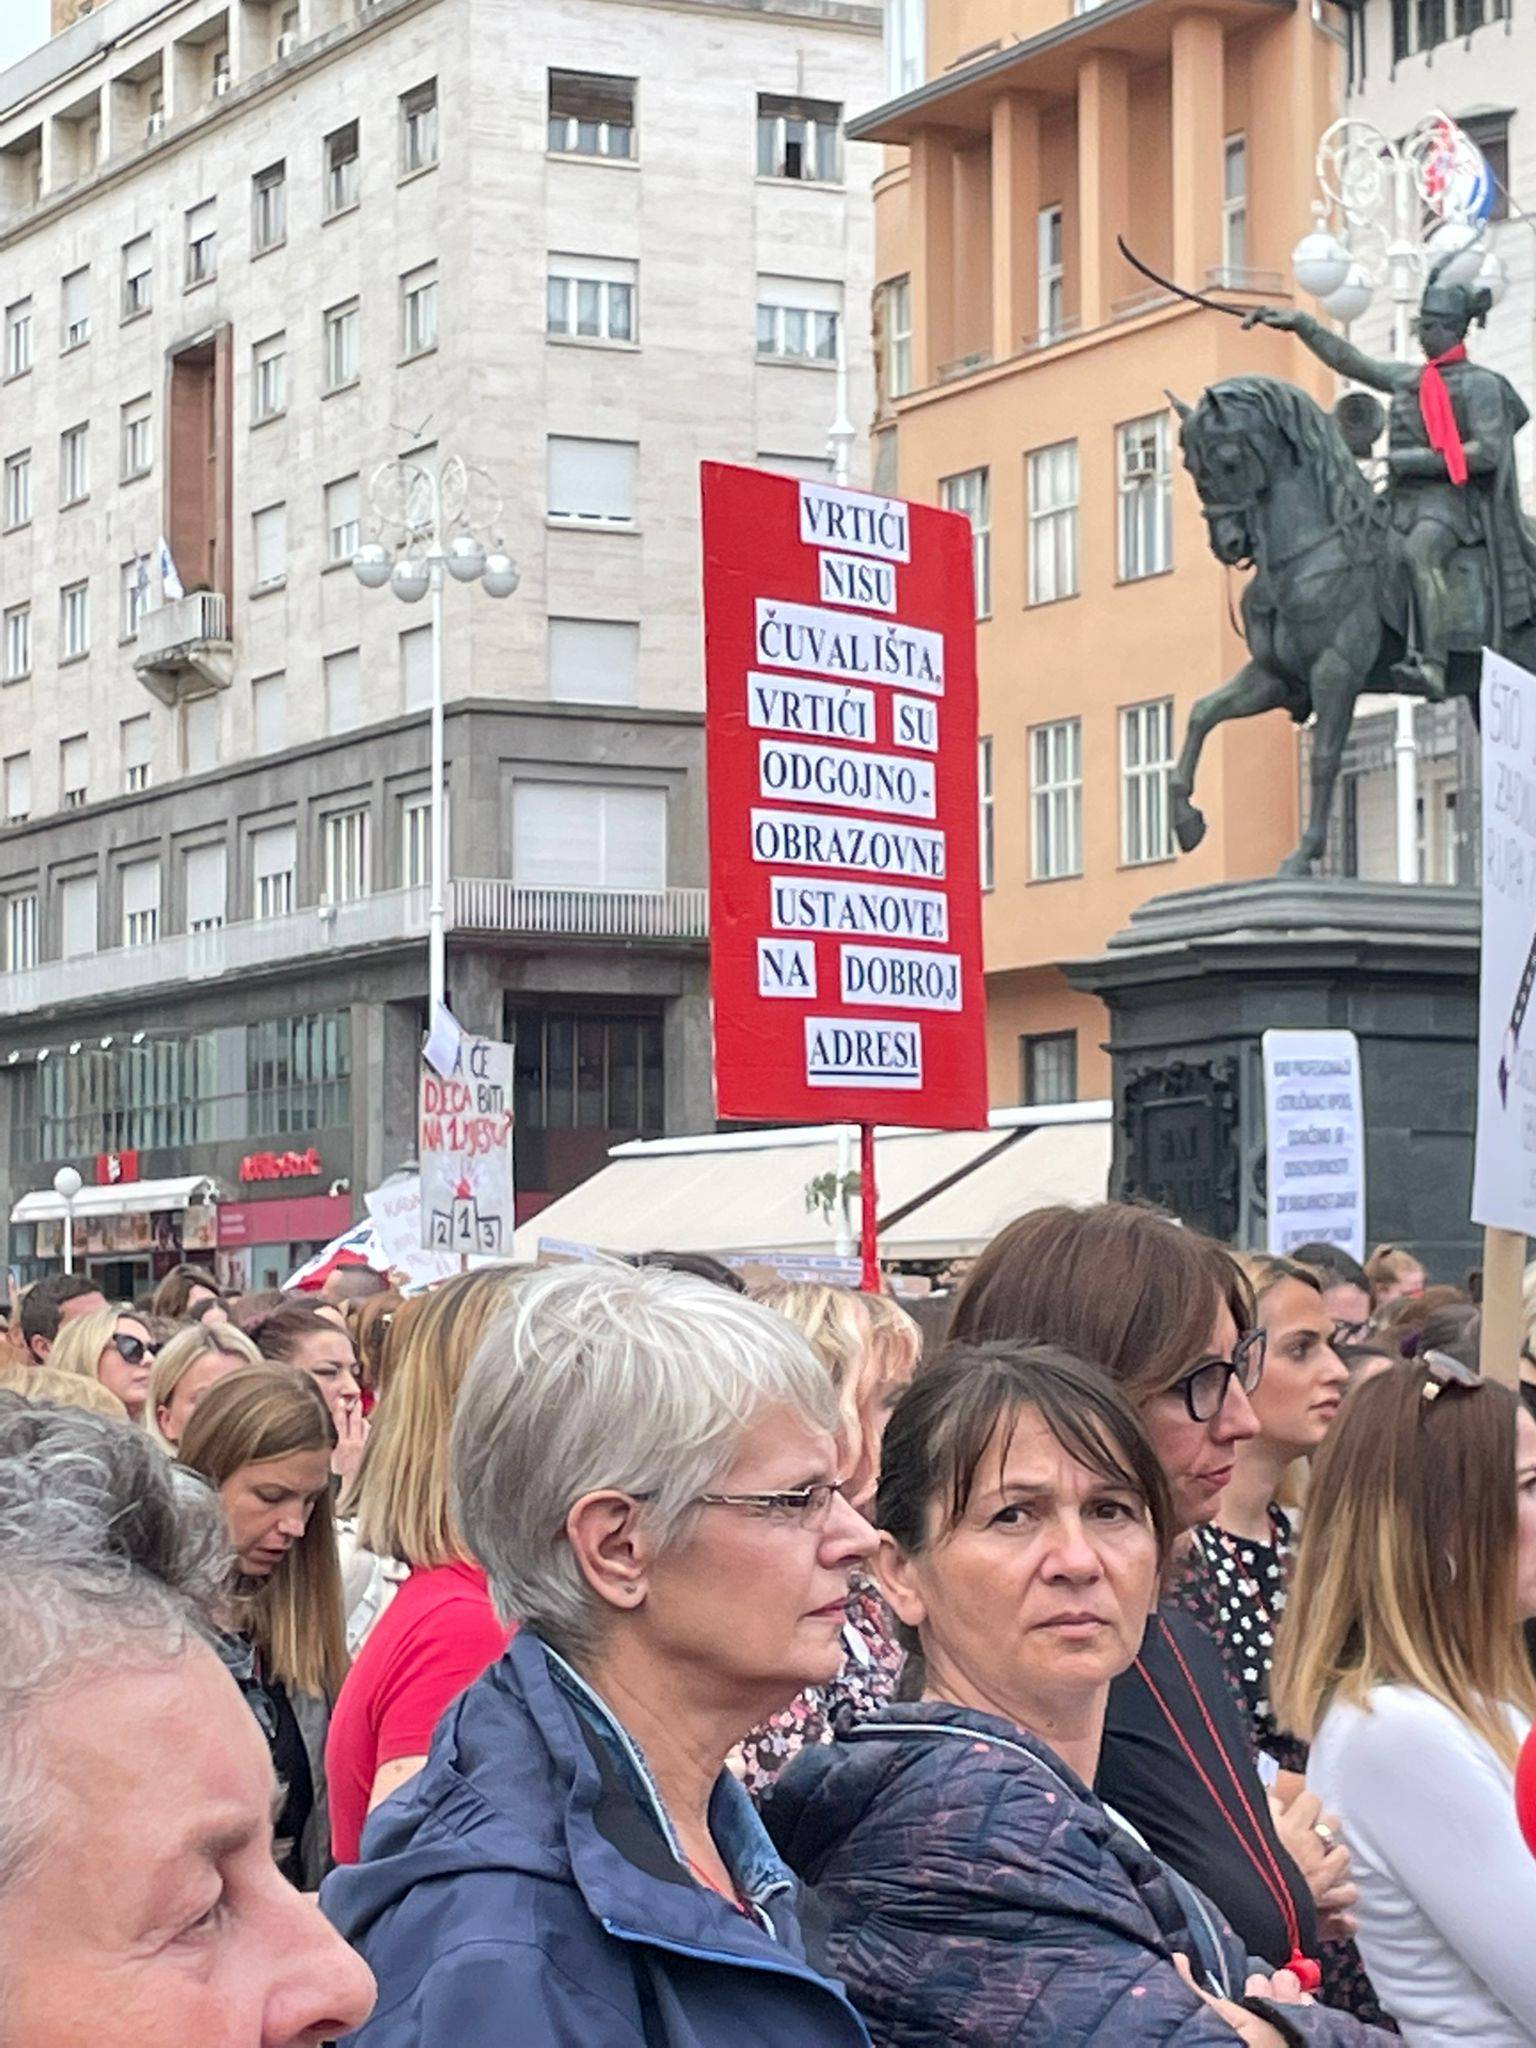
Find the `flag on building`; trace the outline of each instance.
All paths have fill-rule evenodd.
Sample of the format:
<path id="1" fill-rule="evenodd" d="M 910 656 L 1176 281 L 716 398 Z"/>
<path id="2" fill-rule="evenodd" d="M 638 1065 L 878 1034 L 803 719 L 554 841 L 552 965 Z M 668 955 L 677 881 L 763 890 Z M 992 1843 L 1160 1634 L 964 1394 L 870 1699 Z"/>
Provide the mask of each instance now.
<path id="1" fill-rule="evenodd" d="M 184 588 L 176 568 L 167 539 L 162 534 L 158 544 L 158 567 L 164 602 L 179 601 L 184 595 Z"/>

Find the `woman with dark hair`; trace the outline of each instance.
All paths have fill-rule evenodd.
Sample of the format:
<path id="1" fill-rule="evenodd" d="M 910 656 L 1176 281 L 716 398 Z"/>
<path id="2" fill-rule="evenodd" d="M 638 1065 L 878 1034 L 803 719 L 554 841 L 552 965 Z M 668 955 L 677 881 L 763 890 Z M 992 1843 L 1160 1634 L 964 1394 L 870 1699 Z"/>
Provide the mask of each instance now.
<path id="1" fill-rule="evenodd" d="M 223 1296 L 209 1268 L 189 1262 L 175 1266 L 163 1276 L 154 1290 L 150 1305 L 151 1313 L 177 1321 L 188 1319 L 201 1320 L 212 1313 L 219 1320 L 228 1319 Z"/>
<path id="2" fill-rule="evenodd" d="M 243 1327 L 265 1359 L 306 1373 L 317 1385 L 331 1414 L 337 1438 L 332 1472 L 344 1483 L 356 1477 L 367 1440 L 369 1426 L 362 1413 L 356 1349 L 339 1310 L 327 1311 L 307 1301 L 285 1297 L 280 1305 L 245 1322 Z"/>
<path id="3" fill-rule="evenodd" d="M 1165 1473 L 1132 1406 L 1099 1371 L 1050 1346 L 956 1344 L 901 1397 L 887 1432 L 877 1505 L 879 1578 L 909 1642 L 913 1698 L 800 1753 L 763 1802 L 770 1833 L 832 1921 L 828 1961 L 846 1983 L 879 2048 L 1056 2048 L 1059 2043 L 1180 2044 L 1364 2043 L 1380 2037 L 1324 2007 L 1301 2003 L 1295 1978 L 1250 1960 L 1216 1909 L 1172 1873 L 1092 1790 L 1110 1687 L 1136 1656 L 1177 1527 Z"/>

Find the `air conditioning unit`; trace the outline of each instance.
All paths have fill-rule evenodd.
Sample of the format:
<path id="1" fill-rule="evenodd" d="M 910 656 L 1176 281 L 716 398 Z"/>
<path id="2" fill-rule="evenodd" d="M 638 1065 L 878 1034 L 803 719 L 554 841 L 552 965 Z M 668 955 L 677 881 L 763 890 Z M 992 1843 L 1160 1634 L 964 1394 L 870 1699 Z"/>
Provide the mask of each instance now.
<path id="1" fill-rule="evenodd" d="M 146 120 L 146 137 L 152 139 L 162 133 L 165 125 L 165 115 L 163 109 L 156 109 L 151 111 Z"/>
<path id="2" fill-rule="evenodd" d="M 276 48 L 276 57 L 280 62 L 289 58 L 297 51 L 299 38 L 296 30 L 285 30 L 277 37 Z"/>

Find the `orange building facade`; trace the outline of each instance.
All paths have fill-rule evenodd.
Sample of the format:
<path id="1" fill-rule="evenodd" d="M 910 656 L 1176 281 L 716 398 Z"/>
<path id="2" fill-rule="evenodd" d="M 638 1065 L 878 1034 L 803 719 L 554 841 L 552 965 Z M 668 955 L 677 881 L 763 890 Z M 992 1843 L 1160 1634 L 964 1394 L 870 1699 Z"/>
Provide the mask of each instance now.
<path id="1" fill-rule="evenodd" d="M 983 831 L 992 853 L 985 916 L 991 1097 L 999 1104 L 1108 1094 L 1107 1020 L 1098 1000 L 1071 990 L 1059 963 L 1098 951 L 1141 901 L 1168 890 L 1273 872 L 1298 834 L 1298 739 L 1279 714 L 1220 732 L 1207 747 L 1196 794 L 1210 830 L 1195 854 L 1175 854 L 1167 818 L 1167 772 L 1193 702 L 1239 668 L 1245 652 L 1229 616 L 1241 589 L 1212 558 L 1165 390 L 1193 400 L 1204 385 L 1246 371 L 1287 376 L 1329 403 L 1326 374 L 1294 341 L 1150 288 L 1117 252 L 1118 233 L 1155 269 L 1236 308 L 1289 295 L 1288 252 L 1308 223 L 1316 138 L 1334 114 L 1338 47 L 1309 11 L 1268 0 L 1120 0 L 1066 16 L 1062 0 L 933 0 L 911 69 L 923 80 L 850 125 L 850 135 L 891 145 L 876 197 L 883 420 L 877 486 L 970 512 L 977 536 Z"/>

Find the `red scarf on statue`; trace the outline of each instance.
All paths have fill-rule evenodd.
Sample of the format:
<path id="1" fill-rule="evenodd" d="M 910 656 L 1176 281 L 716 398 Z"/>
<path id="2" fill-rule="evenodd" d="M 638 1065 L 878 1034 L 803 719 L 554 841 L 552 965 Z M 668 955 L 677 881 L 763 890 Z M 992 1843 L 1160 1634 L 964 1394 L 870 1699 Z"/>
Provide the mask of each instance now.
<path id="1" fill-rule="evenodd" d="M 1468 482 L 1468 467 L 1455 417 L 1451 395 L 1441 372 L 1442 366 L 1467 361 L 1466 346 L 1459 344 L 1441 355 L 1429 360 L 1420 376 L 1419 399 L 1421 414 L 1431 447 L 1443 455 L 1450 481 L 1458 487 Z"/>

